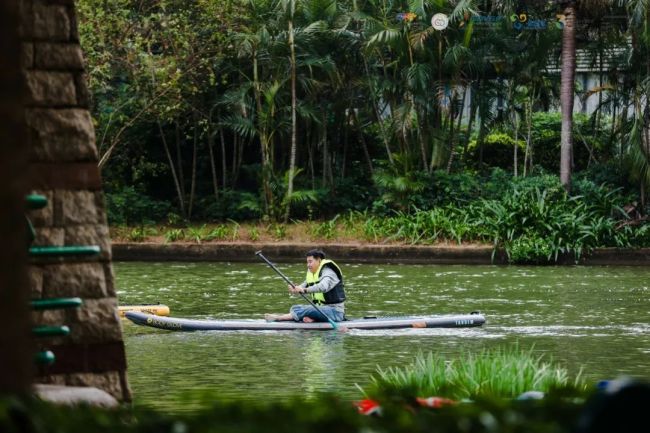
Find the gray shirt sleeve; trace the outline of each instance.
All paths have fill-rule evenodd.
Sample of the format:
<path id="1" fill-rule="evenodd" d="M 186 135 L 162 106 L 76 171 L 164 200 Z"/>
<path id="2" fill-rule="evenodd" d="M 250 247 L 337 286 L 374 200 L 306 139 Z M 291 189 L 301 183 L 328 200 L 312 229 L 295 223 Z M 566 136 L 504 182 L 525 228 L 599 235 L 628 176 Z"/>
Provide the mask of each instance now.
<path id="1" fill-rule="evenodd" d="M 305 289 L 307 293 L 324 293 L 329 291 L 337 285 L 340 281 L 337 275 L 333 270 L 328 267 L 324 267 L 322 271 L 319 283 L 316 284 Z M 303 288 L 305 284 L 307 283 L 303 283 Z"/>

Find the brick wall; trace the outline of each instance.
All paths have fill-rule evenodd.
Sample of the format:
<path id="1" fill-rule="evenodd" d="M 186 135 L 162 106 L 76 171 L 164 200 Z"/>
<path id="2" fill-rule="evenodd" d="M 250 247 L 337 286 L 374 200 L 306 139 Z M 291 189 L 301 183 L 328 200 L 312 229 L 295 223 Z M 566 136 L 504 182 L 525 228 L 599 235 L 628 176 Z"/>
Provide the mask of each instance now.
<path id="1" fill-rule="evenodd" d="M 40 324 L 67 324 L 71 330 L 71 335 L 38 342 L 39 346 L 51 350 L 58 360 L 51 366 L 39 369 L 36 382 L 98 387 L 120 400 L 129 401 L 131 396 L 126 377 L 126 364 L 111 263 L 111 252 L 98 161 L 94 129 L 89 111 L 89 96 L 84 77 L 83 57 L 80 46 L 73 0 L 22 0 L 20 30 L 22 41 L 22 64 L 27 90 L 25 118 L 29 145 L 28 175 L 32 191 L 45 195 L 49 199 L 47 208 L 29 213 L 38 235 L 33 245 L 100 245 L 102 252 L 99 257 L 32 261 L 29 273 L 33 298 L 79 296 L 84 300 L 82 308 L 70 310 L 54 310 L 33 314 L 33 321 Z"/>

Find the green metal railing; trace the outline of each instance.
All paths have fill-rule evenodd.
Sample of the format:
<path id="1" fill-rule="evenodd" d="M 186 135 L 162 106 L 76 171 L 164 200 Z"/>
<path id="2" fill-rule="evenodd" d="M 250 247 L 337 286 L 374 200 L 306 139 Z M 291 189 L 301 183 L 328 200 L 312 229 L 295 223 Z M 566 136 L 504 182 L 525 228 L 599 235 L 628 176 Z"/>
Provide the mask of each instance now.
<path id="1" fill-rule="evenodd" d="M 26 201 L 28 209 L 34 210 L 36 209 L 40 209 L 46 206 L 47 204 L 47 198 L 44 196 L 37 194 L 31 194 L 26 196 Z"/>
<path id="2" fill-rule="evenodd" d="M 78 256 L 90 256 L 99 254 L 101 251 L 100 246 L 45 246 L 29 247 L 29 255 L 33 257 L 45 257 Z"/>
<path id="3" fill-rule="evenodd" d="M 63 298 L 41 299 L 36 299 L 31 301 L 31 306 L 32 310 L 44 310 L 53 309 L 72 308 L 76 308 L 81 306 L 82 302 L 81 298 L 77 297 L 72 298 Z"/>
<path id="4" fill-rule="evenodd" d="M 39 365 L 50 365 L 54 363 L 55 361 L 55 356 L 52 352 L 48 350 L 37 352 L 33 360 Z"/>
<path id="5" fill-rule="evenodd" d="M 32 329 L 32 334 L 37 337 L 47 337 L 66 336 L 70 334 L 70 328 L 64 325 L 58 326 L 48 326 L 45 325 L 41 326 L 37 326 Z"/>
<path id="6" fill-rule="evenodd" d="M 99 246 L 93 245 L 51 246 L 30 246 L 36 237 L 36 232 L 33 225 L 26 215 L 26 221 L 28 228 L 28 251 L 30 256 L 36 258 L 48 258 L 78 256 L 94 256 L 100 254 L 101 250 Z M 31 310 L 38 311 L 71 308 L 79 308 L 82 304 L 82 299 L 78 297 L 70 297 L 66 298 L 35 299 L 30 302 Z M 32 327 L 32 334 L 36 337 L 55 337 L 66 336 L 70 334 L 70 328 L 65 325 L 41 325 Z M 47 204 L 47 197 L 36 194 L 31 194 L 26 197 L 26 205 L 28 209 L 32 210 L 44 208 Z M 54 363 L 56 358 L 53 352 L 49 350 L 42 350 L 35 355 L 35 362 L 39 365 L 50 365 Z"/>

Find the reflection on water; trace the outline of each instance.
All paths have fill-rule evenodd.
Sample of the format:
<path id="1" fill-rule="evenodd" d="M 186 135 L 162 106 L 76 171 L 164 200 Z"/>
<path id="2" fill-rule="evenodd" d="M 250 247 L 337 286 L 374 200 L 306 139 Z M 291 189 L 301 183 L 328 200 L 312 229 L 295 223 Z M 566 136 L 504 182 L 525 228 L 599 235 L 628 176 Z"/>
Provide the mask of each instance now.
<path id="1" fill-rule="evenodd" d="M 483 328 L 457 329 L 351 330 L 346 333 L 323 331 L 245 331 L 181 333 L 140 327 L 123 321 L 129 368 L 129 379 L 137 403 L 177 411 L 195 408 L 208 398 L 229 400 L 287 399 L 296 395 L 307 397 L 326 391 L 336 392 L 351 400 L 361 396 L 357 386 L 365 386 L 378 366 L 384 368 L 409 364 L 418 352 L 432 351 L 448 357 L 461 357 L 467 353 L 514 343 L 527 350 L 546 355 L 576 374 L 582 369 L 584 378 L 591 381 L 623 375 L 642 376 L 650 373 L 650 269 L 626 267 L 532 267 L 389 265 L 343 265 L 348 294 L 347 313 L 349 317 L 466 313 L 479 309 L 489 321 Z M 159 302 L 169 305 L 173 316 L 200 319 L 262 318 L 266 312 L 282 312 L 301 300 L 288 296 L 284 283 L 263 264 L 191 263 L 116 263 L 115 269 L 120 304 Z M 302 280 L 305 267 L 297 265 L 280 265 L 281 270 L 295 280 Z"/>

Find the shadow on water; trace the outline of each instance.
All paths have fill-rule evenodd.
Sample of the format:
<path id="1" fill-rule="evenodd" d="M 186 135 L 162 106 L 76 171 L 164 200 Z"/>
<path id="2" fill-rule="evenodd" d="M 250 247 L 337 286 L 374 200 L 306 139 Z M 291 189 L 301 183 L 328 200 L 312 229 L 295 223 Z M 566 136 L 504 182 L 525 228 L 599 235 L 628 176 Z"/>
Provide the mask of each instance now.
<path id="1" fill-rule="evenodd" d="M 361 397 L 355 383 L 365 387 L 378 366 L 384 368 L 409 364 L 417 353 L 430 351 L 455 358 L 467 353 L 517 343 L 524 349 L 530 348 L 565 367 L 574 375 L 581 370 L 588 381 L 624 375 L 641 376 L 650 370 L 650 269 L 622 267 L 542 267 L 350 265 L 343 267 L 348 294 L 347 313 L 349 317 L 468 313 L 479 309 L 489 322 L 482 328 L 458 329 L 419 329 L 335 332 L 285 331 L 252 331 L 179 333 L 145 328 L 124 322 L 130 381 L 137 403 L 176 411 L 192 409 L 215 399 L 232 400 L 288 399 L 294 396 L 309 397 L 330 390 L 352 400 Z M 283 312 L 299 300 L 289 296 L 284 283 L 263 264 L 192 263 L 159 264 L 150 263 L 117 263 L 115 267 L 120 304 L 158 302 L 170 305 L 172 316 L 202 319 L 262 318 L 266 312 Z M 281 271 L 299 281 L 305 271 L 302 265 L 281 265 Z"/>

